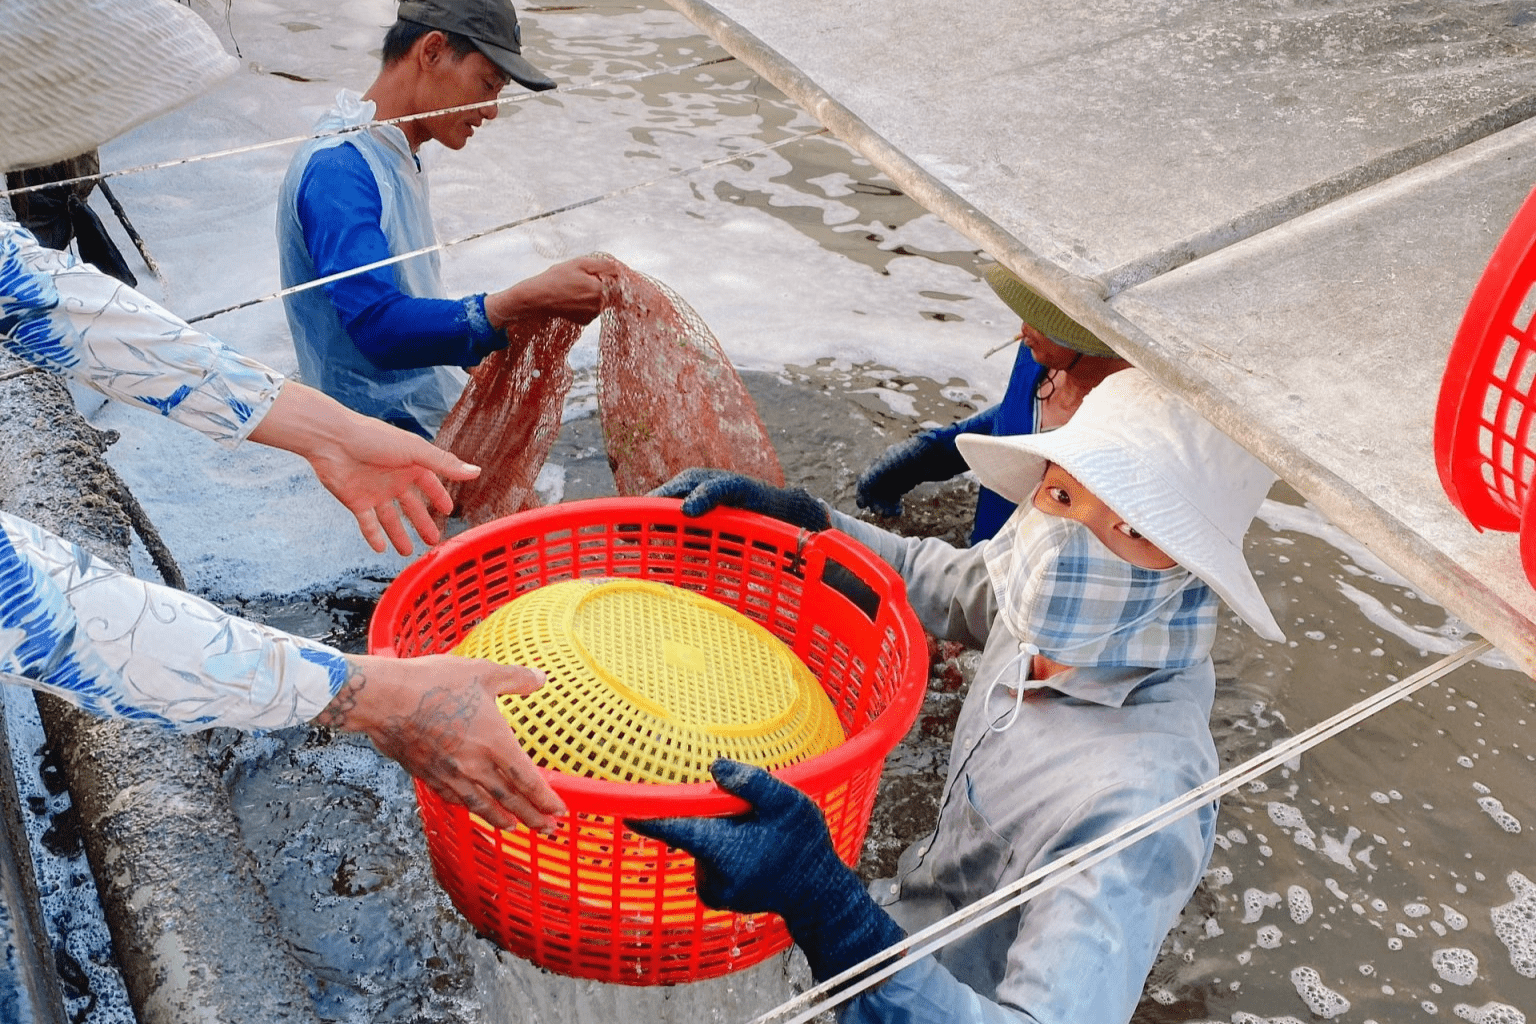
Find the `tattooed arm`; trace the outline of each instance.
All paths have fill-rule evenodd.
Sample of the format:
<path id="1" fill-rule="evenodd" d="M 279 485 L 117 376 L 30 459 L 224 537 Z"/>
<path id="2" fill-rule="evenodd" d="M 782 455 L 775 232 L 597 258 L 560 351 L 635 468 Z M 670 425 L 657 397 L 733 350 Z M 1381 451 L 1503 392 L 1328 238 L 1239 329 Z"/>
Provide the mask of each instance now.
<path id="1" fill-rule="evenodd" d="M 460 804 L 498 828 L 510 828 L 520 820 L 535 829 L 549 829 L 566 809 L 514 738 L 494 699 L 499 694 L 528 694 L 543 685 L 542 673 L 520 666 L 504 666 L 477 659 L 440 655 L 407 659 L 348 655 L 349 675 L 334 699 L 315 720 L 316 724 L 367 734 L 378 748 L 450 803 Z"/>

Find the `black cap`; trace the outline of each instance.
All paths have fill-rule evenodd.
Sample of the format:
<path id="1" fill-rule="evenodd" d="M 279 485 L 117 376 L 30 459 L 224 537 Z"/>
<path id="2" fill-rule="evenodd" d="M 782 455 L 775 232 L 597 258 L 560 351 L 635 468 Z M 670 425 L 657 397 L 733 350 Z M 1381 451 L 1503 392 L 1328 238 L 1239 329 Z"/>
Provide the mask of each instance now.
<path id="1" fill-rule="evenodd" d="M 516 13 L 510 0 L 402 0 L 397 15 L 399 19 L 468 37 L 483 55 L 525 88 L 536 91 L 552 89 L 557 85 L 521 56 L 521 35 Z"/>

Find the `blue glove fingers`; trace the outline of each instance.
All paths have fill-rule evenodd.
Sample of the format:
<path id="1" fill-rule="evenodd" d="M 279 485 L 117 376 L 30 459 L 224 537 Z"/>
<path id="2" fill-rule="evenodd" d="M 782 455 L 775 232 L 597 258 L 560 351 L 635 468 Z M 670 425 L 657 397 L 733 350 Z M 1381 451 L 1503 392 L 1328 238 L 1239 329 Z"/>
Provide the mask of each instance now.
<path id="1" fill-rule="evenodd" d="M 683 471 L 650 492 L 648 496 L 657 497 L 680 498 L 685 497 L 701 484 L 711 479 L 724 475 L 724 471 L 706 468 L 695 467 Z"/>
<path id="2" fill-rule="evenodd" d="M 682 849 L 697 857 L 706 856 L 718 846 L 729 841 L 730 822 L 726 819 L 681 817 L 637 820 L 625 819 L 625 825 L 636 833 L 658 840 L 672 847 Z"/>
<path id="3" fill-rule="evenodd" d="M 624 821 L 627 828 L 692 854 L 697 862 L 696 887 L 699 900 L 711 908 L 747 913 L 778 910 L 775 885 L 764 880 L 778 878 L 783 872 L 775 844 L 757 833 L 764 827 L 754 821 L 741 818 L 671 818 Z"/>
<path id="4" fill-rule="evenodd" d="M 820 812 L 805 794 L 776 778 L 763 768 L 720 757 L 710 765 L 710 772 L 720 787 L 752 804 L 759 818 L 767 824 L 773 824 L 790 817 L 798 810 L 803 815 L 807 809 L 819 818 Z"/>

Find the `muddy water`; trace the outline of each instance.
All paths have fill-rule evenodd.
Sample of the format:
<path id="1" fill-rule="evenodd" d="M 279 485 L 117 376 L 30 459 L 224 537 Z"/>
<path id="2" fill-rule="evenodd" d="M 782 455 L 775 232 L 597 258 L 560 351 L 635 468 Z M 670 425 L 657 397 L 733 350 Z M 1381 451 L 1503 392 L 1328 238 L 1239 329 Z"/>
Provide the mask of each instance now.
<path id="1" fill-rule="evenodd" d="M 1222 801 L 1221 838 L 1205 881 L 1164 949 L 1137 1021 L 1460 1021 L 1507 1024 L 1536 1014 L 1536 843 L 1536 745 L 1527 739 L 1536 694 L 1529 679 L 1494 661 L 1461 670 Z M 489 1019 L 478 979 L 489 954 L 431 880 L 408 781 L 366 746 L 313 729 L 260 738 L 220 735 L 213 744 L 277 911 L 314 979 L 316 1001 L 325 1019 L 353 1021 L 469 1021 Z M 1218 646 L 1219 695 L 1212 726 L 1227 768 L 1417 670 L 1462 641 L 1460 627 L 1280 486 L 1248 539 L 1249 558 L 1290 642 L 1272 646 L 1225 621 Z M 920 425 L 962 417 L 1001 382 L 921 379 L 901 372 L 898 347 L 888 365 L 849 365 L 832 350 L 819 360 L 746 376 L 791 479 L 852 512 L 852 481 L 873 456 Z M 724 181 L 704 187 L 719 201 L 752 208 L 794 227 L 812 245 L 885 274 L 897 260 L 932 260 L 972 270 L 982 258 L 959 243 L 892 246 L 889 238 L 920 220 L 921 212 L 837 143 L 817 138 L 779 150 L 792 168 L 761 189 Z M 869 878 L 890 870 L 899 849 L 930 826 L 953 720 L 968 677 L 967 655 L 946 649 L 936 664 L 922 716 L 890 761 L 862 869 Z M 801 116 L 739 64 L 707 67 L 691 96 L 714 98 L 673 129 L 704 138 L 719 119 L 755 116 L 765 142 Z M 329 594 L 242 605 L 249 613 L 358 651 L 372 601 L 386 581 L 354 579 Z M 569 74 L 612 72 L 627 62 L 656 66 L 714 52 L 701 36 L 671 36 L 640 58 L 602 35 L 602 15 L 634 12 L 637 4 L 596 4 L 579 33 L 550 40 Z M 571 499 L 611 493 L 588 370 L 581 373 L 557 451 L 551 495 Z M 918 491 L 895 529 L 963 538 L 973 490 L 963 481 Z M 952 296 L 913 293 L 913 319 L 954 317 Z M 835 218 L 820 182 L 830 173 L 852 180 Z M 745 1009 L 723 985 L 711 1019 L 745 1019 Z M 677 83 L 655 79 L 636 88 L 662 106 Z M 1012 353 L 994 359 L 1002 376 Z"/>

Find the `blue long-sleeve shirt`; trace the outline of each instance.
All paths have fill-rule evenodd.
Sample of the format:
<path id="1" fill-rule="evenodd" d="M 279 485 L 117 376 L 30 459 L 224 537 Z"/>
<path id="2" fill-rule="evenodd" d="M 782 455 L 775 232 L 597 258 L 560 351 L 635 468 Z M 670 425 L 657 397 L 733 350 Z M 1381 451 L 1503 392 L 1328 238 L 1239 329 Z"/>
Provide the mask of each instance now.
<path id="1" fill-rule="evenodd" d="M 377 269 L 283 296 L 302 379 L 361 414 L 377 417 L 427 437 L 435 433 L 463 391 L 465 379 L 459 367 L 472 366 L 506 339 L 489 325 L 482 295 L 450 300 L 443 289 L 427 177 L 403 132 L 397 126 L 374 124 L 375 104 L 343 89 L 334 108 L 317 123 L 318 136 L 295 153 L 280 189 L 276 223 L 281 280 L 286 289 L 387 259 L 418 253 Z"/>
<path id="2" fill-rule="evenodd" d="M 504 334 L 492 327 L 485 312 L 484 293 L 457 299 L 418 297 L 402 292 L 392 264 L 322 286 L 357 348 L 382 370 L 414 369 L 438 365 L 472 366 L 507 343 Z M 316 151 L 304 169 L 297 196 L 297 210 L 304 238 L 319 278 L 390 258 L 392 254 L 382 226 L 384 211 L 379 186 L 363 155 L 353 146 L 346 144 Z"/>

